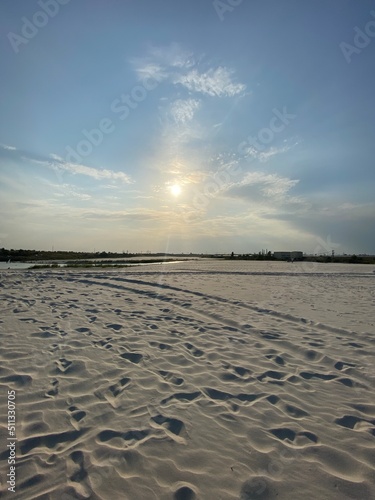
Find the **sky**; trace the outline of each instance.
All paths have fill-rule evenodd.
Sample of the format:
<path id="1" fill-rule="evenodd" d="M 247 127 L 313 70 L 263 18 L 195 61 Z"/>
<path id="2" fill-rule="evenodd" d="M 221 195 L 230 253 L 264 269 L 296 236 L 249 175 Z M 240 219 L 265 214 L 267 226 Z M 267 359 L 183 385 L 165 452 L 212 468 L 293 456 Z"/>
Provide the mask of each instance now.
<path id="1" fill-rule="evenodd" d="M 0 98 L 0 247 L 54 250 L 151 252 L 248 253 L 267 249 L 272 251 L 299 250 L 310 253 L 375 253 L 375 1 L 366 0 L 306 0 L 22 0 L 0 3 L 1 61 Z"/>

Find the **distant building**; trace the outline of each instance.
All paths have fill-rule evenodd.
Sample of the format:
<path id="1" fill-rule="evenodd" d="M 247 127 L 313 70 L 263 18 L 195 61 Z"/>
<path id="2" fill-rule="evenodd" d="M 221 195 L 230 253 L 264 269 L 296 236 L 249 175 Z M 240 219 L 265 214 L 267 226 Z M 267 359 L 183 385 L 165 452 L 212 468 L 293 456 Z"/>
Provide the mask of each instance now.
<path id="1" fill-rule="evenodd" d="M 291 261 L 298 260 L 302 260 L 303 258 L 303 252 L 301 251 L 280 251 L 278 252 L 274 252 L 273 256 L 277 259 L 280 260 Z"/>
<path id="2" fill-rule="evenodd" d="M 303 258 L 303 252 L 301 251 L 292 251 L 291 254 L 291 259 L 294 260 L 302 260 Z"/>

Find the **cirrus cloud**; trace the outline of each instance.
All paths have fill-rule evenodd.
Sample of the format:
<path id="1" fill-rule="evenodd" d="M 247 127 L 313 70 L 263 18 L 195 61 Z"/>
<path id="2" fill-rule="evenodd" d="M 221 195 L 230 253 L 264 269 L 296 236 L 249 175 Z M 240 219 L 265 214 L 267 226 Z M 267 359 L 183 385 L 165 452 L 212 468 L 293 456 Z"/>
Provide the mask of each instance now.
<path id="1" fill-rule="evenodd" d="M 221 66 L 215 69 L 211 68 L 206 73 L 199 73 L 197 69 L 193 69 L 186 74 L 177 76 L 174 82 L 180 84 L 187 88 L 188 90 L 213 96 L 222 97 L 230 97 L 241 94 L 245 91 L 246 85 L 239 83 L 235 83 L 232 79 L 232 71 L 225 67 Z"/>
<path id="2" fill-rule="evenodd" d="M 174 121 L 178 124 L 184 124 L 192 120 L 195 113 L 200 107 L 200 101 L 195 99 L 178 99 L 171 104 L 170 113 Z"/>

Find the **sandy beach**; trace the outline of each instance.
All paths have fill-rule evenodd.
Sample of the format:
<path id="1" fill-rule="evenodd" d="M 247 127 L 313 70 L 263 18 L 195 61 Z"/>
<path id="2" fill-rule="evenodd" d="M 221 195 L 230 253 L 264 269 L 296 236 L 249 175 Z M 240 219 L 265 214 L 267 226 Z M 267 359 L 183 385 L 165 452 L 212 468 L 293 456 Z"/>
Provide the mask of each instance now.
<path id="1" fill-rule="evenodd" d="M 328 264 L 203 260 L 195 262 L 105 270 L 6 270 L 1 273 L 0 434 L 0 498 L 28 499 L 221 500 L 375 499 L 375 317 L 374 312 L 375 278 L 373 266 Z M 16 494 L 8 491 L 9 462 L 7 404 L 7 391 L 14 391 L 16 412 Z"/>

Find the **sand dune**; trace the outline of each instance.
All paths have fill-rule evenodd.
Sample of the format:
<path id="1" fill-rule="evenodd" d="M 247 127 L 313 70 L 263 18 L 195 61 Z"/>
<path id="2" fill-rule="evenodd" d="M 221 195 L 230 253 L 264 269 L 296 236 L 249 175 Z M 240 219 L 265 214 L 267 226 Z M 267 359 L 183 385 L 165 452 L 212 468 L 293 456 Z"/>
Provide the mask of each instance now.
<path id="1" fill-rule="evenodd" d="M 375 277 L 367 266 L 304 266 L 300 264 L 204 261 L 118 270 L 5 271 L 1 277 L 1 324 L 0 384 L 3 403 L 10 388 L 16 391 L 17 419 L 17 494 L 7 493 L 6 475 L 8 468 L 6 403 L 1 405 L 0 426 L 1 497 L 23 499 L 203 499 L 286 499 L 375 499 L 375 377 L 373 365 L 375 349 L 375 318 L 373 313 Z"/>

